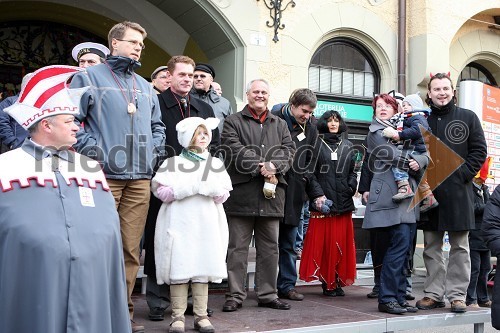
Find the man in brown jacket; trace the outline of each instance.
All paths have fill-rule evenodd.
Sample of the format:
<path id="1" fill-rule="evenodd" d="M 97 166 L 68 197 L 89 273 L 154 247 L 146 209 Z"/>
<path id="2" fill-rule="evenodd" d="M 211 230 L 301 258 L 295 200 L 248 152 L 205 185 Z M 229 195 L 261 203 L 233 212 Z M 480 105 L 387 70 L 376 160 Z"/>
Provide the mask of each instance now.
<path id="1" fill-rule="evenodd" d="M 224 205 L 228 220 L 229 230 L 229 241 L 227 261 L 229 291 L 226 295 L 226 300 L 222 311 L 231 312 L 240 308 L 247 295 L 244 284 L 247 267 L 248 248 L 254 232 L 257 251 L 256 274 L 258 306 L 282 310 L 290 310 L 290 305 L 280 300 L 277 294 L 278 246 L 279 221 L 284 215 L 285 188 L 286 184 L 283 176 L 291 166 L 295 148 L 285 121 L 271 114 L 267 107 L 269 95 L 269 85 L 264 79 L 257 79 L 250 82 L 247 87 L 247 97 L 248 103 L 242 111 L 227 117 L 223 127 L 222 140 L 222 148 L 225 154 L 225 163 L 233 185 L 231 195 Z M 264 180 L 274 178 L 278 180 L 274 197 L 265 196 L 263 192 L 264 184 L 270 184 Z"/>

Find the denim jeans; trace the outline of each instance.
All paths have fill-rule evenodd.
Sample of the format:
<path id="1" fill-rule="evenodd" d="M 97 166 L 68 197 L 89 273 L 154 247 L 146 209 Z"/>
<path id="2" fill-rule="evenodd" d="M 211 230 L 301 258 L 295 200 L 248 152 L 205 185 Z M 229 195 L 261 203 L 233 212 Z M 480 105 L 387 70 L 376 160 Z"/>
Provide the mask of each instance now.
<path id="1" fill-rule="evenodd" d="M 406 287 L 406 277 L 404 273 L 404 268 L 407 257 L 407 253 L 416 230 L 416 223 L 411 224 L 401 223 L 401 224 L 392 226 L 386 228 L 389 234 L 389 246 L 385 255 L 383 261 L 380 279 L 379 303 L 384 304 L 392 301 L 396 301 L 401 304 L 405 303 Z"/>
<path id="2" fill-rule="evenodd" d="M 302 208 L 301 212 L 300 221 L 297 231 L 297 235 L 296 240 L 295 249 L 301 249 L 303 248 L 303 244 L 304 238 L 306 234 L 309 222 L 310 215 L 309 208 L 309 201 L 305 201 Z"/>
<path id="3" fill-rule="evenodd" d="M 404 180 L 408 180 L 409 178 L 408 172 L 405 171 L 401 169 L 394 167 L 390 169 L 392 170 L 393 175 L 396 182 Z"/>
<path id="4" fill-rule="evenodd" d="M 279 269 L 277 281 L 278 294 L 285 294 L 289 291 L 294 288 L 297 280 L 297 274 L 296 263 L 297 255 L 295 251 L 295 242 L 297 234 L 297 227 L 280 223 L 279 230 Z"/>

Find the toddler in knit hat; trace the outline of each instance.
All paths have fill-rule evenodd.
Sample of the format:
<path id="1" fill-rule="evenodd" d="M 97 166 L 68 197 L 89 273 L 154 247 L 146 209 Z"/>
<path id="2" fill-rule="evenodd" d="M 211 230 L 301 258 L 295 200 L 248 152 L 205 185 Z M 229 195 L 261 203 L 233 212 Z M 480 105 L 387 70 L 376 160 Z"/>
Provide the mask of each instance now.
<path id="1" fill-rule="evenodd" d="M 430 131 L 427 119 L 429 111 L 424 108 L 423 102 L 418 93 L 406 96 L 403 100 L 402 105 L 403 111 L 395 116 L 391 121 L 395 126 L 395 128 L 389 127 L 385 128 L 382 134 L 396 142 L 400 141 L 404 142 L 404 149 L 411 149 L 413 154 L 424 154 L 427 150 L 420 128 Z M 392 170 L 396 181 L 398 185 L 398 193 L 392 197 L 394 202 L 400 202 L 405 199 L 412 198 L 414 194 L 408 182 L 409 177 L 408 172 L 394 167 Z M 421 213 L 427 211 L 437 206 L 438 204 L 425 178 L 419 183 L 419 192 L 424 196 L 420 208 Z"/>

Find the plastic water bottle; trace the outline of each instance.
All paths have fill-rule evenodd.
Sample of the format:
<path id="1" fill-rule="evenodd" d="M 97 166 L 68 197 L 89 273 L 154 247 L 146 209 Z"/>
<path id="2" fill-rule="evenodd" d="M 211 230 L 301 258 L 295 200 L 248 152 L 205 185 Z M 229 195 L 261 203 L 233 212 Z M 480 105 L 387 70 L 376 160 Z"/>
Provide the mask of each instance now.
<path id="1" fill-rule="evenodd" d="M 372 262 L 372 258 L 371 251 L 368 251 L 365 256 L 364 263 L 364 264 L 368 265 L 372 265 L 373 264 Z"/>
<path id="2" fill-rule="evenodd" d="M 445 231 L 443 238 L 443 243 L 442 250 L 448 252 L 450 251 L 451 246 L 449 242 L 449 236 L 447 231 Z"/>

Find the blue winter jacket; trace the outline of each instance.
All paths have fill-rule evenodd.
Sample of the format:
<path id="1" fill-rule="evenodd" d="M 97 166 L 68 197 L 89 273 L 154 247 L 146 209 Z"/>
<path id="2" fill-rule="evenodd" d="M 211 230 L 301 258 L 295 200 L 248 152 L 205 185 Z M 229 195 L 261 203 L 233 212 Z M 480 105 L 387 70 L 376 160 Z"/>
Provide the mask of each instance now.
<path id="1" fill-rule="evenodd" d="M 157 96 L 151 85 L 145 79 L 134 73 L 134 69 L 140 66 L 139 62 L 126 57 L 111 56 L 106 59 L 106 63 L 90 67 L 85 71 L 75 75 L 71 83 L 71 88 L 91 86 L 82 96 L 80 113 L 75 117 L 78 125 L 83 124 L 77 134 L 77 142 L 74 146 L 79 152 L 100 162 L 108 179 L 151 179 L 156 156 L 161 150 L 165 137 L 165 126 L 161 120 L 161 113 Z M 134 104 L 136 109 L 135 113 L 128 113 L 128 103 Z"/>
<path id="2" fill-rule="evenodd" d="M 28 131 L 23 128 L 20 124 L 6 113 L 2 110 L 14 104 L 18 100 L 18 95 L 5 98 L 0 104 L 0 142 L 4 145 L 9 149 L 14 149 L 20 147 L 28 135 Z"/>

